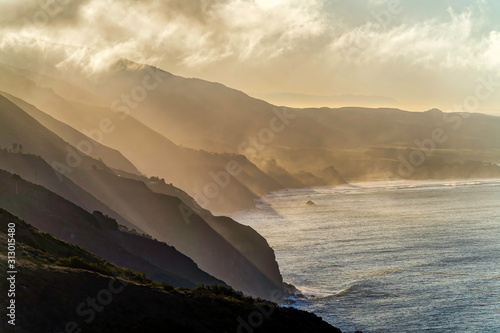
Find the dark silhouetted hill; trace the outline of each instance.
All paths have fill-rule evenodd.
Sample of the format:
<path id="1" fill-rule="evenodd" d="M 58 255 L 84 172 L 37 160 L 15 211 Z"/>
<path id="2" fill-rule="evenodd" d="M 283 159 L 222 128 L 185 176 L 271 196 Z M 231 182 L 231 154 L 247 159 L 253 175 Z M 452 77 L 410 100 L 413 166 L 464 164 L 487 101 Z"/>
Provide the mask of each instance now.
<path id="1" fill-rule="evenodd" d="M 329 325 L 316 315 L 290 308 L 279 307 L 274 303 L 253 299 L 222 286 L 200 287 L 193 290 L 177 288 L 151 280 L 141 272 L 134 272 L 111 264 L 82 249 L 55 239 L 49 235 L 38 232 L 35 228 L 0 209 L 0 262 L 6 263 L 7 224 L 12 223 L 16 224 L 17 250 L 16 326 L 9 326 L 6 322 L 7 297 L 0 300 L 1 310 L 0 331 L 7 333 L 63 332 L 69 327 L 87 332 L 204 332 L 233 332 L 249 330 L 257 332 L 324 332 L 341 333 L 338 329 Z M 5 296 L 7 285 L 2 282 L 0 290 Z M 0 273 L 0 279 L 6 281 L 6 273 L 4 269 Z M 97 303 L 88 303 L 90 298 Z"/>
<path id="2" fill-rule="evenodd" d="M 41 186 L 30 183 L 22 179 L 15 179 L 13 174 L 0 170 L 0 207 L 9 211 L 35 226 L 42 231 L 49 233 L 55 237 L 85 249 L 117 265 L 144 272 L 158 280 L 178 286 L 191 287 L 201 284 L 219 284 L 224 285 L 224 283 L 199 269 L 193 261 L 172 247 L 154 240 L 120 231 L 116 221 L 107 217 L 99 212 L 90 213 Z"/>

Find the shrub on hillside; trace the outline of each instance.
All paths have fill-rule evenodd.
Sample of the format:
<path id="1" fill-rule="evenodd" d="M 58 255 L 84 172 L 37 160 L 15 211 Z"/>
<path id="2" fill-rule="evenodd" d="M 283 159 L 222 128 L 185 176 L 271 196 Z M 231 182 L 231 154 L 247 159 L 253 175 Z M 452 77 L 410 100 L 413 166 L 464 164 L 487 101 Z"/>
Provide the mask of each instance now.
<path id="1" fill-rule="evenodd" d="M 112 266 L 106 263 L 99 263 L 89 262 L 84 259 L 80 257 L 73 256 L 68 258 L 61 258 L 57 260 L 55 264 L 59 266 L 87 270 L 99 273 L 105 275 L 114 275 L 114 271 Z"/>

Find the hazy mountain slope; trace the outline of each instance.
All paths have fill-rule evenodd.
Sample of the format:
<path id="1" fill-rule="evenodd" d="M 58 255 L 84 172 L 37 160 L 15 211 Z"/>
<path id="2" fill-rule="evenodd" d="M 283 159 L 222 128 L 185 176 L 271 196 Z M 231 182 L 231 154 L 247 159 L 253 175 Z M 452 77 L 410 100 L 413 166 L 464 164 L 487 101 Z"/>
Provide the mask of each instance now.
<path id="1" fill-rule="evenodd" d="M 135 117 L 160 133 L 168 136 L 177 142 L 190 146 L 204 148 L 212 143 L 216 145 L 230 145 L 231 150 L 225 149 L 221 150 L 236 152 L 235 147 L 249 135 L 256 135 L 255 129 L 259 130 L 263 128 L 273 115 L 271 111 L 274 106 L 266 102 L 251 98 L 241 92 L 224 86 L 218 83 L 209 82 L 193 78 L 183 78 L 150 66 L 137 64 L 127 60 L 120 60 L 110 70 L 97 76 L 94 80 L 89 80 L 87 88 L 111 103 L 124 92 L 131 92 L 134 87 L 142 84 L 143 79 L 153 73 L 158 77 L 159 85 L 147 93 L 147 98 L 140 102 L 137 113 Z M 123 107 L 124 103 L 116 103 L 116 107 Z"/>
<path id="2" fill-rule="evenodd" d="M 192 260 L 171 247 L 153 240 L 119 231 L 117 222 L 97 213 L 91 214 L 77 206 L 42 187 L 22 180 L 17 180 L 8 172 L 0 170 L 0 207 L 9 211 L 30 223 L 42 231 L 47 232 L 58 238 L 86 249 L 115 264 L 136 270 L 142 271 L 159 280 L 179 286 L 193 287 L 199 284 L 224 284 L 223 282 L 200 270 Z M 135 249 L 143 249 L 136 254 Z M 151 251 L 158 251 L 151 255 Z M 187 276 L 180 274 L 185 272 Z"/>
<path id="3" fill-rule="evenodd" d="M 114 169 L 119 169 L 131 173 L 139 174 L 137 168 L 118 151 L 105 146 L 81 133 L 68 125 L 57 120 L 33 106 L 18 98 L 6 93 L 0 92 L 1 95 L 7 98 L 39 122 L 45 127 L 56 134 L 64 140 L 75 147 L 80 147 L 88 155 L 96 159 L 102 160 L 105 164 Z"/>
<path id="4" fill-rule="evenodd" d="M 71 154 L 70 163 L 66 163 L 70 151 L 76 152 L 77 150 L 59 137 L 47 129 L 17 106 L 4 97 L 0 95 L 0 146 L 5 147 L 10 147 L 15 143 L 22 144 L 25 152 L 42 156 L 50 164 L 56 162 L 70 164 L 77 164 L 78 168 L 85 169 L 90 169 L 94 166 L 104 168 L 108 168 L 105 164 L 88 156 Z M 74 157 L 79 155 L 79 158 Z"/>
<path id="5" fill-rule="evenodd" d="M 354 95 L 350 94 L 344 95 L 320 95 L 282 92 L 278 92 L 276 93 L 251 93 L 250 95 L 256 98 L 265 100 L 274 105 L 284 105 L 292 107 L 306 108 L 311 107 L 340 107 L 353 105 L 360 106 L 370 106 L 377 105 L 392 106 L 397 104 L 397 100 L 382 96 L 360 95 Z"/>
<path id="6" fill-rule="evenodd" d="M 97 210 L 115 219 L 121 224 L 131 228 L 140 229 L 122 216 L 98 200 L 92 195 L 83 189 L 65 176 L 60 175 L 39 156 L 10 152 L 5 149 L 0 149 L 0 169 L 20 175 L 24 179 L 44 187 L 84 209 L 90 212 Z"/>
<path id="7" fill-rule="evenodd" d="M 271 291 L 283 288 L 283 282 L 272 250 L 264 239 L 249 227 L 245 227 L 230 219 L 214 219 L 209 222 L 193 211 L 179 198 L 151 191 L 142 181 L 129 179 L 115 175 L 105 170 L 96 169 L 89 173 L 90 179 L 86 188 L 100 200 L 104 202 L 151 235 L 174 246 L 180 251 L 195 260 L 202 269 L 226 282 L 234 288 L 248 293 L 269 299 Z"/>
<path id="8" fill-rule="evenodd" d="M 468 160 L 499 163 L 500 131 L 500 118 L 478 114 L 470 115 L 457 113 L 445 114 L 435 109 L 425 112 L 410 112 L 394 109 L 372 109 L 355 107 L 334 109 L 327 108 L 303 109 L 279 108 L 219 84 L 196 79 L 188 79 L 176 76 L 153 67 L 122 60 L 107 71 L 87 80 L 79 80 L 88 89 L 101 96 L 117 110 L 128 109 L 141 121 L 182 144 L 222 152 L 243 152 L 262 170 L 283 187 L 336 184 L 355 179 L 376 179 L 402 176 L 398 169 L 401 157 L 408 159 L 408 153 L 404 149 L 426 149 L 421 145 L 432 139 L 435 128 L 444 132 L 446 139 L 436 144 L 438 160 L 427 170 L 419 169 L 410 176 L 419 178 L 450 177 L 468 172 L 460 171 L 447 174 L 450 168 L 443 163 L 464 163 Z M 143 85 L 145 78 L 159 78 L 158 86 L 147 92 L 147 96 L 133 107 L 124 102 L 121 94 L 131 94 Z M 219 208 L 229 201 L 218 197 L 209 203 Z M 250 196 L 241 191 L 231 197 L 250 201 Z M 380 149 L 394 148 L 393 154 L 384 151 L 381 156 L 375 154 L 373 148 Z M 180 186 L 194 196 L 196 192 L 191 183 Z M 269 134 L 269 129 L 280 124 L 276 119 L 285 125 L 273 134 Z M 260 186 L 251 191 L 258 194 L 269 188 Z M 469 149 L 475 150 L 474 154 L 462 152 Z M 249 188 L 245 180 L 239 180 Z M 480 150 L 489 150 L 486 155 Z"/>
<path id="9" fill-rule="evenodd" d="M 136 114 L 137 119 L 161 133 L 169 133 L 171 138 L 180 143 L 189 142 L 197 142 L 196 146 L 202 148 L 214 147 L 213 142 L 221 143 L 221 151 L 236 152 L 239 145 L 250 136 L 257 136 L 262 129 L 270 127 L 270 121 L 275 115 L 277 107 L 220 84 L 197 79 L 179 77 L 149 66 L 135 64 L 129 61 L 121 60 L 111 70 L 101 75 L 95 82 L 89 81 L 88 88 L 111 102 L 121 91 L 129 92 L 153 71 L 157 71 L 162 80 L 158 87 L 148 92 L 147 98 L 140 102 L 140 112 Z M 356 107 L 336 108 L 313 108 L 303 109 L 285 108 L 281 111 L 296 117 L 288 119 L 289 123 L 285 129 L 276 134 L 268 146 L 281 146 L 297 149 L 354 148 L 383 145 L 414 145 L 414 139 L 424 139 L 430 136 L 434 127 L 441 127 L 448 129 L 452 126 L 458 126 L 456 130 L 450 131 L 449 139 L 443 147 L 459 149 L 500 147 L 500 132 L 496 130 L 500 123 L 500 117 L 476 114 L 469 117 L 463 116 L 459 127 L 456 117 L 460 114 L 449 114 L 447 118 L 438 109 L 427 112 L 410 112 L 389 108 L 373 109 Z"/>
<path id="10" fill-rule="evenodd" d="M 432 139 L 434 129 L 442 130 L 446 139 L 439 143 L 435 142 L 436 148 L 452 151 L 439 153 L 438 164 L 456 161 L 467 162 L 461 151 L 468 149 L 476 150 L 476 154 L 467 154 L 471 160 L 499 163 L 500 159 L 500 117 L 477 114 L 443 113 L 437 109 L 426 112 L 410 112 L 389 108 L 374 109 L 355 107 L 333 109 L 329 108 L 313 108 L 303 109 L 279 108 L 217 83 L 179 77 L 152 67 L 122 60 L 95 81 L 88 81 L 87 87 L 111 102 L 119 91 L 131 91 L 152 72 L 161 72 L 162 81 L 140 104 L 140 110 L 135 117 L 161 133 L 167 133 L 179 143 L 220 152 L 243 152 L 263 170 L 286 187 L 343 183 L 341 179 L 380 179 L 390 175 L 402 177 L 398 171 L 400 151 L 389 156 L 376 156 L 370 148 L 420 149 Z M 412 177 L 454 177 L 468 172 L 463 171 L 446 174 L 450 168 L 443 164 L 433 171 L 418 170 Z M 492 158 L 482 156 L 480 150 L 489 150 Z M 272 120 L 287 118 L 282 127 L 275 127 L 280 123 Z M 278 129 L 272 136 L 269 131 L 273 126 Z M 408 159 L 408 151 L 401 156 Z M 332 168 L 338 172 L 331 173 Z"/>
<path id="11" fill-rule="evenodd" d="M 83 88 L 75 84 L 68 84 L 67 81 L 44 74 L 41 74 L 46 71 L 35 72 L 27 69 L 11 66 L 4 64 L 0 64 L 0 66 L 27 78 L 38 86 L 52 89 L 56 93 L 61 96 L 65 96 L 66 99 L 73 101 L 96 106 L 107 106 L 107 102 L 103 99 Z"/>
<path id="12" fill-rule="evenodd" d="M 239 91 L 226 87 L 221 84 L 193 78 L 183 78 L 146 65 L 141 65 L 125 60 L 118 62 L 108 71 L 100 75 L 94 80 L 89 80 L 86 88 L 113 103 L 122 92 L 130 92 L 144 80 L 151 73 L 156 73 L 161 79 L 158 87 L 148 92 L 146 98 L 139 104 L 136 118 L 162 134 L 167 135 L 179 143 L 195 147 L 225 152 L 239 152 L 240 148 L 247 150 L 251 145 L 251 137 L 257 138 L 257 143 L 252 150 L 261 151 L 273 146 L 281 146 L 295 148 L 313 148 L 322 145 L 330 140 L 329 125 L 301 116 L 302 111 L 298 109 L 280 108 L 263 101 L 251 97 Z M 265 135 L 259 140 L 259 133 L 264 129 L 277 128 L 272 135 Z M 116 103 L 117 108 L 123 107 L 125 102 Z M 344 138 L 345 142 L 350 138 Z"/>
<path id="13" fill-rule="evenodd" d="M 187 191 L 194 196 L 205 191 L 205 187 L 214 182 L 214 177 L 226 168 L 228 164 L 238 162 L 239 172 L 230 178 L 229 184 L 217 185 L 218 191 L 214 198 L 204 203 L 205 207 L 220 210 L 235 210 L 253 207 L 253 201 L 259 195 L 281 188 L 283 186 L 264 173 L 244 157 L 227 154 L 215 154 L 179 147 L 165 137 L 152 130 L 131 116 L 125 117 L 122 112 L 114 112 L 110 109 L 91 106 L 69 101 L 57 95 L 50 89 L 39 87 L 25 77 L 18 75 L 7 69 L 0 67 L 0 88 L 7 92 L 32 104 L 59 120 L 94 138 L 100 138 L 105 145 L 118 150 L 136 166 L 141 172 L 162 177 Z M 104 122 L 107 126 L 101 126 Z"/>
<path id="14" fill-rule="evenodd" d="M 49 235 L 41 233 L 28 224 L 0 209 L 0 261 L 6 264 L 6 253 L 7 225 L 12 222 L 16 225 L 17 267 L 18 273 L 17 277 L 16 304 L 17 311 L 16 326 L 8 326 L 5 319 L 0 321 L 0 330 L 7 333 L 12 332 L 60 332 L 66 330 L 66 323 L 73 322 L 81 331 L 104 332 L 136 332 L 140 331 L 157 332 L 165 330 L 179 332 L 211 332 L 238 331 L 241 321 L 246 322 L 249 314 L 255 311 L 266 314 L 257 332 L 275 332 L 283 330 L 290 332 L 340 332 L 312 314 L 289 308 L 283 308 L 271 303 L 247 298 L 227 288 L 198 288 L 194 290 L 174 289 L 166 285 L 154 282 L 140 274 L 124 270 L 108 263 L 84 250 L 55 239 Z M 98 302 L 102 297 L 103 290 L 111 293 L 112 301 L 102 307 L 102 311 L 94 311 L 94 320 L 89 320 L 91 306 L 78 309 L 89 297 L 97 297 Z M 63 262 L 65 266 L 75 267 L 65 263 L 69 257 L 78 257 L 86 267 L 74 268 L 60 267 Z M 0 301 L 2 318 L 6 318 L 7 298 L 3 297 Z M 7 295 L 7 284 L 1 283 L 0 288 L 1 293 Z M 3 269 L 0 276 L 3 282 L 7 277 Z"/>
<path id="15" fill-rule="evenodd" d="M 417 147 L 415 140 L 421 141 L 432 137 L 432 131 L 436 128 L 442 128 L 449 139 L 440 144 L 440 148 L 457 149 L 500 149 L 500 133 L 498 129 L 500 125 L 500 117 L 478 114 L 444 113 L 436 109 L 425 112 L 409 112 L 397 109 L 379 108 L 381 109 L 355 108 L 349 108 L 329 109 L 325 108 L 319 109 L 307 109 L 301 110 L 303 116 L 328 126 L 330 133 L 328 143 L 325 147 L 346 147 L 350 148 L 357 147 L 382 146 L 402 146 Z M 343 141 L 339 133 L 347 132 L 352 139 Z"/>
<path id="16" fill-rule="evenodd" d="M 281 280 L 279 268 L 276 262 L 274 252 L 265 239 L 252 228 L 241 224 L 228 217 L 220 216 L 214 216 L 211 212 L 200 207 L 193 198 L 183 191 L 161 181 L 152 179 L 142 181 L 153 191 L 171 196 L 178 197 L 182 202 L 206 221 L 209 226 L 225 238 L 231 245 L 237 249 L 255 266 L 269 277 L 278 285 Z"/>
<path id="17" fill-rule="evenodd" d="M 153 193 L 141 182 L 117 176 L 104 164 L 89 157 L 82 156 L 82 162 L 73 168 L 67 175 L 71 180 L 130 222 L 150 234 L 179 248 L 181 252 L 190 256 L 204 269 L 238 289 L 267 298 L 271 290 L 282 288 L 281 278 L 278 269 L 261 271 L 251 262 L 260 259 L 246 258 L 231 244 L 215 231 L 202 219 L 188 227 L 179 208 L 181 202 L 179 199 Z M 0 132 L 0 144 L 7 146 L 14 142 L 22 142 L 28 152 L 37 152 L 46 160 L 65 161 L 65 153 L 71 146 L 46 129 L 8 100 L 0 96 L 0 125 L 6 128 Z M 267 254 L 266 261 L 277 267 L 272 250 L 266 245 L 261 242 L 253 246 L 265 245 Z M 39 148 L 37 144 L 50 143 Z M 200 242 L 194 241 L 200 238 Z"/>
<path id="18" fill-rule="evenodd" d="M 132 226 L 130 222 L 126 220 L 77 186 L 71 183 L 63 184 L 63 176 L 74 177 L 77 173 L 96 168 L 108 169 L 105 164 L 88 156 L 76 153 L 78 150 L 44 127 L 33 118 L 4 97 L 0 95 L 0 148 L 11 148 L 13 144 L 21 144 L 25 153 L 41 156 L 47 164 L 41 162 L 34 157 L 10 155 L 6 152 L 2 152 L 4 158 L 0 163 L 7 169 L 19 174 L 23 174 L 27 178 L 45 185 L 55 192 L 60 194 L 89 210 L 100 210 L 116 219 L 122 224 Z M 62 175 L 47 165 L 56 166 L 58 170 L 64 170 Z"/>

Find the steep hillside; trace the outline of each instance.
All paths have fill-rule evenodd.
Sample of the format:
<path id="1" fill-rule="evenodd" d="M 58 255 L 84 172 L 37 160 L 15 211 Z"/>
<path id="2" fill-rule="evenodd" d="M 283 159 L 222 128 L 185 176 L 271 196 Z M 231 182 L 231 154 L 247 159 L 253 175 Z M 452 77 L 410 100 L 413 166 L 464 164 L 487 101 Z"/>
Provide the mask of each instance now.
<path id="1" fill-rule="evenodd" d="M 57 165 L 57 169 L 64 170 L 64 173 L 71 175 L 74 168 L 85 169 L 92 169 L 93 167 L 108 168 L 103 162 L 77 152 L 78 150 L 44 127 L 36 120 L 3 96 L 0 96 L 0 146 L 12 148 L 15 144 L 22 145 L 22 151 L 28 153 L 42 156 L 51 165 Z"/>
<path id="2" fill-rule="evenodd" d="M 469 160 L 488 163 L 500 163 L 500 117 L 462 113 L 444 113 L 435 109 L 424 112 L 411 112 L 387 108 L 375 109 L 352 107 L 334 109 L 328 108 L 295 109 L 275 106 L 219 84 L 196 79 L 182 78 L 149 66 L 122 60 L 94 81 L 88 81 L 87 88 L 112 103 L 119 91 L 132 91 L 145 77 L 154 73 L 163 80 L 140 104 L 140 111 L 135 116 L 147 125 L 163 134 L 167 133 L 178 143 L 212 151 L 242 153 L 260 168 L 286 187 L 338 184 L 345 180 L 370 180 L 392 177 L 418 178 L 453 178 L 459 175 L 469 175 L 473 177 L 493 174 L 486 169 L 471 173 L 468 167 L 461 165 Z M 430 146 L 435 153 L 436 161 L 422 169 L 418 168 L 409 175 L 398 171 L 402 159 L 408 160 L 410 152 L 403 149 L 418 150 L 424 153 Z M 396 149 L 394 154 L 376 155 L 372 149 Z"/>
<path id="3" fill-rule="evenodd" d="M 88 88 L 111 102 L 123 91 L 130 91 L 148 75 L 154 73 L 162 79 L 158 87 L 148 92 L 147 98 L 140 102 L 140 110 L 135 117 L 160 133 L 169 135 L 175 141 L 183 144 L 191 142 L 190 146 L 227 152 L 239 152 L 238 146 L 252 136 L 258 137 L 259 132 L 265 128 L 280 127 L 270 142 L 262 144 L 267 147 L 285 147 L 293 149 L 347 149 L 394 145 L 415 147 L 415 139 L 424 139 L 430 136 L 434 128 L 438 127 L 447 130 L 449 138 L 440 148 L 467 149 L 500 149 L 500 133 L 496 130 L 500 124 L 500 117 L 477 114 L 471 115 L 456 113 L 445 114 L 436 109 L 425 112 L 409 112 L 397 109 L 380 108 L 376 109 L 353 107 L 337 108 L 308 108 L 302 109 L 278 107 L 217 83 L 191 78 L 179 77 L 152 67 L 123 60 L 116 63 L 114 67 L 94 81 L 89 81 Z M 271 124 L 271 119 L 276 118 L 279 113 L 278 120 Z"/>
<path id="4" fill-rule="evenodd" d="M 201 271 L 191 259 L 180 253 L 172 247 L 154 240 L 136 236 L 120 231 L 117 223 L 99 212 L 89 213 L 77 206 L 42 187 L 23 180 L 5 171 L 0 170 L 0 207 L 12 212 L 44 232 L 48 232 L 55 237 L 86 249 L 115 264 L 144 272 L 158 280 L 178 286 L 191 287 L 201 284 L 225 284 L 202 271 Z"/>
<path id="5" fill-rule="evenodd" d="M 183 191 L 158 179 L 146 179 L 138 177 L 138 179 L 142 180 L 153 192 L 160 193 L 179 198 L 187 206 L 182 206 L 185 216 L 191 217 L 194 212 L 205 220 L 209 226 L 222 236 L 234 247 L 239 251 L 254 265 L 277 283 L 281 281 L 279 269 L 276 263 L 273 249 L 269 245 L 264 237 L 263 237 L 252 228 L 241 224 L 228 217 L 222 216 L 215 216 L 209 211 L 204 209 L 198 205 L 196 201 Z"/>
<path id="6" fill-rule="evenodd" d="M 169 196 L 161 199 L 165 202 L 174 201 L 178 204 L 176 199 L 168 197 L 178 197 L 186 206 L 184 212 L 186 216 L 191 213 L 186 209 L 191 209 L 202 217 L 212 229 L 224 237 L 226 241 L 243 254 L 253 265 L 279 283 L 280 279 L 279 269 L 274 258 L 274 254 L 264 238 L 252 229 L 226 217 L 214 217 L 210 212 L 199 207 L 189 195 L 181 190 L 158 179 L 148 179 L 144 177 L 122 173 L 120 178 L 115 178 L 115 181 L 121 181 L 121 178 L 134 177 L 135 179 L 144 183 L 154 192 L 165 194 Z M 100 211 L 114 218 L 118 217 L 118 222 L 141 233 L 145 231 L 98 200 L 92 195 L 64 176 L 64 181 L 60 182 L 53 169 L 39 157 L 32 155 L 10 152 L 0 149 L 0 168 L 9 172 L 18 174 L 24 179 L 42 186 L 88 211 Z M 137 209 L 133 206 L 127 206 L 126 202 L 130 201 L 135 202 L 133 193 L 142 193 L 135 189 L 141 183 L 134 182 L 134 189 L 130 195 L 121 196 L 122 191 L 118 189 L 119 196 L 114 193 L 107 195 L 108 191 L 106 186 L 95 189 L 96 193 L 107 194 L 103 197 L 112 203 L 123 202 L 123 205 L 118 205 L 118 210 L 125 206 L 131 209 L 123 211 L 136 221 L 140 218 L 144 225 L 148 225 L 145 221 L 152 217 L 155 221 L 162 220 L 159 216 L 150 212 L 152 204 L 146 200 L 140 210 L 146 212 L 136 215 L 132 213 Z M 102 178 L 113 177 L 110 175 L 103 175 Z M 175 210 L 179 212 L 179 207 L 174 206 Z M 177 219 L 183 218 L 181 214 Z M 152 233 L 157 234 L 153 229 Z M 151 192 L 149 195 L 154 196 Z"/>
<path id="7" fill-rule="evenodd" d="M 223 287 L 200 287 L 194 290 L 175 289 L 168 285 L 155 282 L 140 273 L 129 271 L 110 264 L 84 250 L 55 239 L 49 235 L 38 232 L 35 228 L 0 209 L 0 260 L 3 266 L 6 262 L 7 224 L 14 223 L 16 227 L 17 266 L 16 303 L 16 326 L 9 326 L 6 321 L 7 297 L 0 300 L 0 330 L 7 333 L 28 332 L 33 333 L 57 332 L 79 329 L 90 332 L 157 332 L 165 330 L 179 332 L 219 332 L 245 330 L 256 328 L 256 332 L 275 332 L 285 330 L 289 332 L 341 332 L 313 314 L 289 308 L 282 308 L 273 303 L 249 298 Z M 97 300 L 95 309 L 86 300 L 93 297 Z M 7 295 L 6 284 L 2 283 L 0 290 L 3 295 Z M 2 282 L 7 279 L 6 273 L 3 269 L 0 275 Z M 255 316 L 261 323 L 250 327 L 249 323 L 255 323 Z M 109 301 L 104 294 L 110 295 Z"/>
<path id="8" fill-rule="evenodd" d="M 96 199 L 93 195 L 83 189 L 65 176 L 58 173 L 45 161 L 39 156 L 17 152 L 13 152 L 8 149 L 0 148 L 0 169 L 19 175 L 26 180 L 44 187 L 84 209 L 90 212 L 95 211 L 100 211 L 109 216 L 115 219 L 121 224 L 131 228 L 139 228 L 132 223 L 100 201 Z"/>
<path id="9" fill-rule="evenodd" d="M 183 203 L 179 199 L 153 193 L 144 183 L 118 176 L 103 163 L 83 155 L 81 163 L 72 166 L 70 172 L 65 172 L 66 176 L 77 185 L 108 207 L 111 212 L 129 222 L 124 224 L 119 218 L 118 222 L 133 228 L 134 225 L 161 240 L 176 246 L 183 253 L 191 257 L 206 271 L 240 290 L 263 297 L 269 297 L 269 291 L 283 286 L 273 252 L 265 242 L 260 241 L 260 237 L 251 237 L 245 242 L 256 248 L 264 245 L 264 249 L 243 254 L 234 245 L 236 239 L 226 239 L 206 223 L 202 218 L 193 216 L 199 223 L 186 224 L 185 213 L 178 207 Z M 0 106 L 0 120 L 7 131 L 0 131 L 0 143 L 7 145 L 11 142 L 22 142 L 26 151 L 39 154 L 47 161 L 65 161 L 68 149 L 75 151 L 73 147 L 42 126 L 32 118 L 5 98 Z M 55 181 L 54 175 L 44 166 L 48 179 L 43 181 L 63 194 L 67 187 Z M 8 166 L 13 171 L 24 163 L 24 173 L 32 177 L 36 170 L 31 169 L 25 157 L 17 156 L 22 162 Z M 51 142 L 38 149 L 37 142 Z M 246 234 L 250 235 L 256 232 L 248 228 Z M 82 195 L 81 191 L 76 187 L 77 195 Z M 65 178 L 55 175 L 64 182 Z M 9 130 L 16 135 L 9 136 Z M 97 200 L 85 203 L 90 205 Z M 235 225 L 233 220 L 226 222 Z M 69 183 L 69 188 L 76 188 Z M 31 127 L 26 127 L 26 122 Z"/>
<path id="10" fill-rule="evenodd" d="M 1 64 L 1 67 L 3 67 L 14 73 L 27 78 L 38 86 L 51 89 L 59 95 L 64 97 L 69 100 L 102 107 L 107 106 L 107 102 L 101 98 L 76 84 L 68 84 L 68 82 L 62 79 L 47 75 L 47 71 L 34 72 L 27 69 Z"/>
<path id="11" fill-rule="evenodd" d="M 118 151 L 107 147 L 67 125 L 57 120 L 24 101 L 9 94 L 0 92 L 1 95 L 7 98 L 16 105 L 39 122 L 42 125 L 54 133 L 73 146 L 79 148 L 88 155 L 94 158 L 102 161 L 111 168 L 125 171 L 129 173 L 139 174 L 137 168 Z"/>
<path id="12" fill-rule="evenodd" d="M 110 205 L 112 209 L 117 211 L 140 228 L 153 236 L 174 246 L 180 251 L 190 257 L 198 263 L 202 269 L 222 279 L 237 290 L 268 299 L 272 290 L 283 288 L 283 282 L 272 250 L 264 239 L 251 228 L 239 224 L 232 219 L 224 218 L 206 218 L 201 216 L 189 206 L 193 199 L 188 197 L 183 199 L 188 200 L 186 205 L 179 197 L 154 192 L 142 181 L 121 177 L 104 170 L 95 169 L 87 174 L 88 180 L 86 188 L 100 200 Z"/>
<path id="13" fill-rule="evenodd" d="M 215 154 L 177 146 L 165 136 L 156 132 L 134 118 L 138 110 L 129 114 L 112 108 L 97 107 L 67 100 L 56 94 L 51 89 L 40 87 L 28 79 L 0 66 L 0 89 L 34 105 L 58 120 L 63 122 L 99 141 L 107 146 L 118 150 L 143 173 L 164 178 L 182 188 L 193 196 L 198 196 L 198 200 L 207 208 L 222 211 L 230 211 L 255 207 L 253 202 L 258 196 L 283 187 L 277 181 L 266 174 L 244 157 L 231 154 Z M 224 178 L 219 176 L 223 172 Z M 227 182 L 225 175 L 229 177 Z"/>
<path id="14" fill-rule="evenodd" d="M 187 192 L 206 208 L 217 211 L 230 211 L 252 207 L 256 196 L 284 187 L 294 187 L 343 184 L 347 181 L 404 178 L 418 179 L 468 177 L 494 177 L 498 174 L 488 163 L 500 163 L 500 135 L 497 129 L 500 125 L 500 118 L 478 114 L 446 113 L 434 109 L 426 112 L 410 112 L 389 108 L 373 109 L 354 107 L 333 109 L 329 108 L 295 109 L 275 106 L 219 84 L 196 79 L 183 78 L 150 66 L 138 64 L 122 59 L 101 74 L 84 78 L 74 73 L 60 73 L 64 77 L 73 79 L 109 104 L 112 111 L 122 116 L 129 114 L 161 135 L 185 146 L 221 153 L 217 158 L 212 154 L 182 150 L 182 154 L 150 151 L 134 160 L 127 155 L 141 170 L 139 163 L 161 166 L 144 172 L 149 175 L 156 175 L 166 179 Z M 45 107 L 69 124 L 76 113 L 64 115 L 65 111 L 80 109 L 75 103 L 65 103 L 49 98 L 46 90 L 31 83 L 34 87 L 19 93 Z M 240 175 L 231 177 L 227 187 L 224 178 L 216 176 L 224 173 L 225 163 L 232 158 L 244 167 Z M 164 154 L 174 155 L 177 162 L 183 165 L 182 170 L 169 166 L 169 162 L 158 157 Z M 425 154 L 423 161 L 419 160 L 409 167 L 405 164 L 416 155 Z M 114 146 L 114 148 L 136 154 L 128 146 Z M 244 154 L 249 160 L 233 157 L 226 153 Z M 471 169 L 469 161 L 484 163 L 476 169 Z M 45 80 L 47 85 L 58 91 L 57 85 Z M 156 163 L 146 157 L 152 153 L 156 156 Z M 11 84 L 9 89 L 20 91 Z M 23 80 L 19 77 L 10 81 Z M 411 172 L 400 171 L 410 168 Z"/>

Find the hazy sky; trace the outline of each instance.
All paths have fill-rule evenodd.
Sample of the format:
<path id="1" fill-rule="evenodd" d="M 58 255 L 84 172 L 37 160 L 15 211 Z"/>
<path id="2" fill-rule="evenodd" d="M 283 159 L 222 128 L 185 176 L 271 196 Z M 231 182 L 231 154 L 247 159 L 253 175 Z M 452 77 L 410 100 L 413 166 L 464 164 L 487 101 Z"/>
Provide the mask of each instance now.
<path id="1" fill-rule="evenodd" d="M 101 70 L 119 57 L 152 64 L 179 75 L 216 81 L 251 94 L 282 92 L 321 95 L 368 95 L 397 100 L 395 106 L 408 109 L 422 110 L 434 107 L 449 110 L 475 92 L 478 78 L 496 74 L 500 68 L 500 1 L 494 0 L 253 0 L 46 0 L 0 0 L 0 63 L 22 58 L 28 64 L 44 58 L 61 68 L 76 65 L 87 73 Z M 479 112 L 500 113 L 500 92 L 480 103 Z M 49 43 L 75 46 L 84 48 L 56 47 Z"/>

